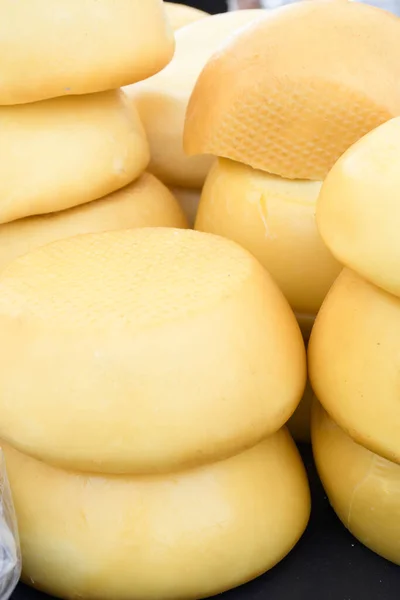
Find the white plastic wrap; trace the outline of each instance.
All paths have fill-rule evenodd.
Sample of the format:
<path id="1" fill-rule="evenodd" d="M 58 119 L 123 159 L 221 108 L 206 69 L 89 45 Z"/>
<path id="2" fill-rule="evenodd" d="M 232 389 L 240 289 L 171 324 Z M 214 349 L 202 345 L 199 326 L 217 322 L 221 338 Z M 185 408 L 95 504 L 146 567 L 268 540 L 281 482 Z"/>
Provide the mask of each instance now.
<path id="1" fill-rule="evenodd" d="M 0 448 L 0 600 L 8 600 L 13 592 L 18 582 L 21 572 L 21 559 L 16 519 L 6 472 L 4 456 Z"/>

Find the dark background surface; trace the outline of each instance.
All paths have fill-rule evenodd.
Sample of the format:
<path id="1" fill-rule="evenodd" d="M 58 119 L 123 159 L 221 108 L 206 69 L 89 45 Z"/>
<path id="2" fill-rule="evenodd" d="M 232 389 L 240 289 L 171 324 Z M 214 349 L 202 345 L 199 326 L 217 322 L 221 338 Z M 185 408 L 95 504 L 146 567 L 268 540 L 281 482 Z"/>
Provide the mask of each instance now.
<path id="1" fill-rule="evenodd" d="M 203 10 L 212 14 L 220 13 L 226 11 L 227 4 L 225 0 L 171 0 L 179 3 L 189 5 Z"/>

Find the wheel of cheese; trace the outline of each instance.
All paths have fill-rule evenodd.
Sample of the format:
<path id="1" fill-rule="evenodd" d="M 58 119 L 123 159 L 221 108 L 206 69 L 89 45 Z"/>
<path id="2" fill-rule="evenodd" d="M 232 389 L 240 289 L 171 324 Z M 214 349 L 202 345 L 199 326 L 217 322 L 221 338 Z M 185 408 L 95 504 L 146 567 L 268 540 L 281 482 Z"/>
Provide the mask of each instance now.
<path id="1" fill-rule="evenodd" d="M 357 444 L 333 422 L 319 404 L 313 406 L 312 429 L 313 451 L 318 472 L 331 504 L 346 528 L 366 546 L 388 560 L 400 565 L 400 465 L 391 462 Z"/>
<path id="2" fill-rule="evenodd" d="M 327 249 L 318 232 L 315 221 L 315 208 L 321 183 L 309 181 L 291 181 L 259 171 L 245 165 L 220 158 L 210 173 L 204 186 L 195 224 L 196 229 L 213 233 L 232 239 L 251 252 L 271 274 L 296 313 L 313 315 L 317 313 L 326 294 L 342 268 Z"/>
<path id="3" fill-rule="evenodd" d="M 181 188 L 174 187 L 170 190 L 177 199 L 181 206 L 189 223 L 190 227 L 194 227 L 196 217 L 201 194 L 201 190 L 193 190 Z"/>
<path id="4" fill-rule="evenodd" d="M 60 212 L 27 218 L 5 224 L 0 226 L 0 270 L 5 268 L 11 261 L 39 247 L 57 240 L 75 236 L 79 234 L 140 227 L 170 227 L 187 228 L 187 222 L 182 210 L 177 201 L 168 189 L 151 174 L 145 173 L 135 182 L 99 200 Z"/>
<path id="5" fill-rule="evenodd" d="M 323 185 L 317 207 L 317 224 L 322 237 L 335 256 L 344 264 L 378 286 L 400 297 L 400 246 L 398 242 L 400 227 L 400 206 L 398 200 L 398 191 L 400 187 L 400 172 L 398 167 L 400 160 L 400 118 L 396 118 L 382 125 L 362 138 L 345 153 L 334 166 Z"/>
<path id="6" fill-rule="evenodd" d="M 173 59 L 165 69 L 150 79 L 125 88 L 126 93 L 134 100 L 147 133 L 151 150 L 151 159 L 149 170 L 167 184 L 180 187 L 197 189 L 201 188 L 214 159 L 208 156 L 188 157 L 183 148 L 183 134 L 186 108 L 196 81 L 207 61 L 222 42 L 233 35 L 235 31 L 266 14 L 263 10 L 247 10 L 215 15 L 199 20 L 176 32 L 176 51 Z"/>
<path id="7" fill-rule="evenodd" d="M 310 380 L 317 397 L 336 423 L 357 442 L 391 461 L 400 463 L 400 406 L 398 396 L 398 382 L 400 367 L 399 341 L 400 337 L 400 300 L 367 282 L 353 272 L 346 269 L 335 282 L 316 320 L 308 347 Z"/>
<path id="8" fill-rule="evenodd" d="M 23 559 L 23 580 L 41 590 L 60 598 L 81 597 L 87 599 L 124 600 L 188 600 L 211 596 L 252 579 L 274 566 L 292 549 L 304 531 L 309 517 L 310 501 L 307 478 L 298 453 L 288 433 L 283 429 L 252 449 L 225 461 L 188 471 L 158 476 L 96 476 L 60 470 L 30 458 L 4 444 L 11 487 L 18 518 Z"/>
<path id="9" fill-rule="evenodd" d="M 280 428 L 294 412 L 304 390 L 306 377 L 305 349 L 294 315 L 278 288 L 258 262 L 239 245 L 214 235 L 172 228 L 143 228 L 134 230 L 88 234 L 58 241 L 19 258 L 0 273 L 0 362 L 0 437 L 28 454 L 60 466 L 91 472 L 128 473 L 166 472 L 223 458 L 247 448 Z"/>
<path id="10" fill-rule="evenodd" d="M 4 223 L 28 216 L 58 211 L 100 198 L 126 185 L 141 175 L 149 162 L 149 149 L 144 130 L 136 110 L 127 100 L 123 92 L 116 90 L 98 94 L 61 98 L 25 105 L 0 108 L 0 222 Z"/>
<path id="11" fill-rule="evenodd" d="M 202 10 L 183 4 L 171 2 L 164 2 L 164 7 L 173 30 L 175 31 L 191 23 L 206 17 L 208 13 Z"/>
<path id="12" fill-rule="evenodd" d="M 232 39 L 209 60 L 196 83 L 187 111 L 184 144 L 189 155 L 206 154 L 232 159 L 286 178 L 322 180 L 342 153 L 363 135 L 377 126 L 400 113 L 400 21 L 397 17 L 383 10 L 356 2 L 299 2 L 272 11 Z"/>
<path id="13" fill-rule="evenodd" d="M 17 0 L 0 0 L 0 38 L 1 72 L 0 105 L 12 105 L 31 102 L 68 95 L 86 94 L 114 89 L 146 78 L 161 70 L 173 56 L 174 48 L 173 31 L 166 18 L 161 0 Z"/>

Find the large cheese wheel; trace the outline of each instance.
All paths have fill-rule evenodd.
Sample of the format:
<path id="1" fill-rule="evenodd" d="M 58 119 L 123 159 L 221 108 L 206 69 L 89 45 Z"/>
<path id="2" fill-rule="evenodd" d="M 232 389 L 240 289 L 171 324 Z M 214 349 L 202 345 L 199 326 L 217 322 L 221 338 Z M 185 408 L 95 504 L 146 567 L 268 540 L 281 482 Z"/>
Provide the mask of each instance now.
<path id="1" fill-rule="evenodd" d="M 315 393 L 327 411 L 338 424 L 359 443 L 390 460 L 400 463 L 400 408 L 398 386 L 400 367 L 399 341 L 400 337 L 400 300 L 367 282 L 347 268 L 339 277 L 332 288 L 316 320 L 308 347 L 310 379 Z"/>
<path id="2" fill-rule="evenodd" d="M 84 94 L 114 89 L 149 77 L 164 67 L 173 56 L 174 48 L 173 30 L 166 20 L 162 0 L 0 0 L 0 45 L 1 65 L 0 104 L 9 105 L 32 102 L 67 95 Z"/>
<path id="3" fill-rule="evenodd" d="M 199 77 L 188 107 L 185 132 L 185 149 L 190 155 L 206 153 L 232 159 L 287 178 L 322 180 L 340 155 L 364 134 L 392 117 L 400 114 L 400 19 L 387 12 L 359 2 L 300 2 L 271 11 L 228 43 L 213 56 Z"/>
<path id="4" fill-rule="evenodd" d="M 224 236 L 237 242 L 252 253 L 270 273 L 281 289 L 292 307 L 298 314 L 315 315 L 334 280 L 341 270 L 341 266 L 332 256 L 319 235 L 315 221 L 315 206 L 321 186 L 321 182 L 303 181 L 291 181 L 259 171 L 245 165 L 220 158 L 210 173 L 204 186 L 196 220 L 196 229 Z"/>
<path id="5" fill-rule="evenodd" d="M 280 428 L 295 410 L 305 386 L 306 372 L 304 344 L 294 316 L 278 288 L 258 262 L 241 247 L 220 237 L 188 230 L 165 228 L 141 229 L 84 235 L 55 242 L 14 261 L 0 275 L 0 436 L 21 450 L 49 462 L 92 472 L 160 472 L 195 465 L 234 454 Z"/>
<path id="6" fill-rule="evenodd" d="M 365 136 L 347 151 L 334 166 L 323 185 L 317 206 L 317 224 L 321 234 L 329 248 L 342 263 L 353 269 L 375 284 L 400 297 L 400 246 L 399 242 L 400 222 L 400 205 L 399 200 L 400 178 L 400 118 L 396 118 L 382 125 Z"/>
<path id="7" fill-rule="evenodd" d="M 313 451 L 318 472 L 332 506 L 343 523 L 361 542 L 375 552 L 389 560 L 400 565 L 400 466 L 377 455 L 357 444 L 339 428 L 318 403 L 313 406 L 312 431 Z"/>
<path id="8" fill-rule="evenodd" d="M 285 430 L 281 430 L 252 449 L 225 461 L 174 475 L 109 477 L 74 473 L 53 468 L 30 458 L 4 445 L 10 481 L 19 524 L 23 559 L 23 577 L 25 581 L 46 592 L 61 598 L 79 597 L 88 600 L 186 600 L 207 597 L 250 580 L 272 567 L 290 551 L 304 531 L 310 512 L 309 490 L 304 468 L 294 444 Z"/>
<path id="9" fill-rule="evenodd" d="M 124 89 L 134 99 L 147 133 L 151 149 L 151 160 L 149 169 L 165 183 L 182 187 L 201 188 L 214 159 L 206 156 L 188 157 L 183 150 L 183 134 L 186 108 L 197 78 L 208 60 L 222 42 L 240 28 L 264 15 L 265 11 L 248 10 L 221 14 L 207 17 L 185 27 L 176 33 L 176 51 L 173 59 L 165 69 L 150 79 Z"/>
<path id="10" fill-rule="evenodd" d="M 166 187 L 153 176 L 146 173 L 135 182 L 99 200 L 60 212 L 18 220 L 0 226 L 0 270 L 16 258 L 38 247 L 60 239 L 74 236 L 80 234 L 138 227 L 176 227 L 183 228 L 187 227 L 187 222 L 182 210 L 177 201 Z"/>
<path id="11" fill-rule="evenodd" d="M 201 194 L 201 190 L 195 190 L 173 187 L 172 186 L 171 191 L 176 198 L 180 204 L 184 212 L 190 226 L 194 227 L 196 217 Z"/>
<path id="12" fill-rule="evenodd" d="M 149 162 L 149 149 L 144 130 L 136 110 L 127 100 L 123 92 L 117 90 L 98 94 L 61 98 L 25 105 L 10 107 L 0 107 L 0 224 L 32 215 L 58 211 L 100 198 L 131 182 L 143 172 Z"/>
<path id="13" fill-rule="evenodd" d="M 164 5 L 167 16 L 174 31 L 178 30 L 182 27 L 205 17 L 209 14 L 199 9 L 183 4 L 171 2 L 164 2 Z"/>

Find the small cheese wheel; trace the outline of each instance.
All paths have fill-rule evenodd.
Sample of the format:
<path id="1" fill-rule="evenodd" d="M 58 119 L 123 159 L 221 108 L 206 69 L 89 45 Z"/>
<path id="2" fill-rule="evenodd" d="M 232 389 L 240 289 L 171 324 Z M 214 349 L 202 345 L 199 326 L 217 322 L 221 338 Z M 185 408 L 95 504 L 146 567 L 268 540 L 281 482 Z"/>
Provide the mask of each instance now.
<path id="1" fill-rule="evenodd" d="M 316 320 L 308 347 L 310 380 L 317 397 L 338 425 L 362 445 L 392 461 L 400 463 L 400 408 L 398 390 L 398 382 L 400 367 L 399 341 L 400 337 L 400 300 L 367 282 L 350 270 L 345 269 L 333 286 Z"/>
<path id="2" fill-rule="evenodd" d="M 313 406 L 312 427 L 313 452 L 318 472 L 331 504 L 346 528 L 366 546 L 378 554 L 400 566 L 400 466 L 381 457 L 356 443 L 338 427 L 318 403 Z"/>
<path id="3" fill-rule="evenodd" d="M 174 48 L 173 30 L 167 21 L 161 0 L 17 0 L 0 0 L 0 44 L 1 68 L 0 105 L 13 105 L 68 95 L 85 94 L 114 89 L 146 78 L 161 70 L 173 56 Z"/>
<path id="4" fill-rule="evenodd" d="M 205 153 L 232 159 L 286 178 L 322 180 L 342 153 L 363 135 L 392 117 L 400 115 L 400 22 L 398 17 L 377 8 L 356 2 L 299 2 L 272 11 L 230 41 L 211 58 L 198 79 L 188 106 L 184 140 L 185 148 L 189 155 Z"/>
<path id="5" fill-rule="evenodd" d="M 193 190 L 181 188 L 174 187 L 170 190 L 177 199 L 181 206 L 185 214 L 189 224 L 193 229 L 196 217 L 201 194 L 201 190 Z"/>
<path id="6" fill-rule="evenodd" d="M 160 476 L 131 476 L 119 477 L 93 476 L 60 470 L 30 458 L 4 445 L 11 486 L 18 519 L 23 559 L 23 579 L 40 590 L 61 598 L 79 597 L 88 600 L 186 600 L 207 597 L 244 583 L 271 568 L 289 552 L 303 533 L 309 517 L 310 499 L 306 474 L 295 446 L 286 430 L 281 430 L 255 447 L 228 460 L 189 471 Z"/>
<path id="7" fill-rule="evenodd" d="M 196 229 L 220 235 L 235 241 L 251 252 L 273 277 L 297 314 L 315 315 L 331 285 L 342 268 L 328 250 L 319 235 L 315 221 L 315 206 L 321 186 L 321 182 L 287 180 L 251 168 L 245 165 L 220 158 L 211 171 L 204 186 L 195 224 Z"/>
<path id="8" fill-rule="evenodd" d="M 36 248 L 60 239 L 71 237 L 79 234 L 140 227 L 174 227 L 183 228 L 187 227 L 187 222 L 183 212 L 177 201 L 166 187 L 151 174 L 145 173 L 135 182 L 99 200 L 60 212 L 18 220 L 0 226 L 0 270 L 16 258 Z"/>
<path id="9" fill-rule="evenodd" d="M 273 281 L 255 259 L 238 245 L 220 237 L 188 230 L 165 228 L 145 229 L 89 234 L 52 243 L 14 261 L 0 273 L 0 415 L 0 437 L 20 450 L 51 463 L 88 472 L 132 473 L 165 472 L 226 457 L 254 444 L 280 428 L 294 412 L 304 390 L 306 377 L 305 352 L 301 334 L 292 311 Z"/>
<path id="10" fill-rule="evenodd" d="M 134 100 L 147 133 L 151 150 L 151 159 L 149 170 L 167 184 L 176 186 L 192 188 L 201 188 L 214 159 L 208 156 L 188 157 L 183 150 L 183 134 L 186 108 L 196 81 L 207 61 L 217 49 L 219 45 L 237 30 L 265 14 L 263 10 L 247 10 L 210 16 L 185 27 L 176 33 L 176 51 L 173 59 L 165 69 L 150 79 L 125 88 L 126 93 Z"/>
<path id="11" fill-rule="evenodd" d="M 167 16 L 174 31 L 179 29 L 184 26 L 208 16 L 208 13 L 199 9 L 183 4 L 171 2 L 164 2 L 164 5 Z"/>
<path id="12" fill-rule="evenodd" d="M 127 100 L 123 92 L 117 90 L 98 94 L 61 98 L 25 105 L 10 107 L 0 107 L 0 224 L 28 216 L 58 211 L 98 199 L 126 185 L 141 175 L 149 162 L 149 149 L 144 130 L 136 110 Z"/>
<path id="13" fill-rule="evenodd" d="M 400 297 L 400 247 L 399 243 L 400 219 L 400 205 L 398 199 L 400 184 L 400 117 L 389 121 L 368 134 L 349 149 L 334 166 L 323 185 L 317 205 L 317 225 L 324 240 L 338 260 L 378 286 Z"/>

